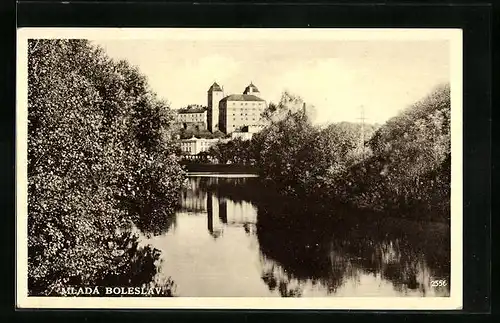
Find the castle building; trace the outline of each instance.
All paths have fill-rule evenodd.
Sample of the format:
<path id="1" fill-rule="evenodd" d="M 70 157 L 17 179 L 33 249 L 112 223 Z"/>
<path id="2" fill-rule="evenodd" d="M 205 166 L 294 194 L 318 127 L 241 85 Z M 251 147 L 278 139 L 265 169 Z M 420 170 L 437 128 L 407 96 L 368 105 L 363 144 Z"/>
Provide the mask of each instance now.
<path id="1" fill-rule="evenodd" d="M 241 131 L 245 127 L 249 128 L 261 125 L 261 115 L 266 107 L 266 101 L 259 97 L 260 93 L 257 87 L 252 83 L 245 88 L 243 94 L 233 94 L 228 96 L 224 96 L 223 90 L 216 82 L 208 89 L 208 109 L 207 113 L 208 123 L 208 129 L 213 132 L 219 130 L 227 134 L 237 131 Z"/>
<path id="2" fill-rule="evenodd" d="M 223 99 L 224 95 L 223 90 L 215 81 L 208 91 L 208 105 L 207 118 L 208 130 L 213 133 L 219 129 L 219 102 Z"/>

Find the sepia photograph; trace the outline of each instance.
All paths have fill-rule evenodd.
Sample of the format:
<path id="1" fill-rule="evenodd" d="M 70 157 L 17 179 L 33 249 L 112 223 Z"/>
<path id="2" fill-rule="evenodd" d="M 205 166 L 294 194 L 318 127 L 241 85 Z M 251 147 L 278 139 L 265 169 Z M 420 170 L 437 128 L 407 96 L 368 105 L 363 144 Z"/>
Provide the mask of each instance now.
<path id="1" fill-rule="evenodd" d="M 462 304 L 462 35 L 459 29 L 213 29 L 23 28 L 18 30 L 17 103 L 17 304 L 22 308 L 258 308 L 389 309 L 459 309 Z"/>

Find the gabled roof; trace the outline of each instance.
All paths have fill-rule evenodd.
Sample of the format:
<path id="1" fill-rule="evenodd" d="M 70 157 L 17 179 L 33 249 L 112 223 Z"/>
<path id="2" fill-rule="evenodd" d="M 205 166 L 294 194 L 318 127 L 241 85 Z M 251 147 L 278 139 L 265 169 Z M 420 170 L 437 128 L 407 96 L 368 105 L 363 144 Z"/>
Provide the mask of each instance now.
<path id="1" fill-rule="evenodd" d="M 211 87 L 210 87 L 208 91 L 210 92 L 213 91 L 218 91 L 222 92 L 222 88 L 215 82 L 214 82 Z"/>
<path id="2" fill-rule="evenodd" d="M 232 95 L 227 96 L 221 100 L 221 102 L 226 101 L 266 101 L 254 95 L 242 94 L 234 94 Z"/>

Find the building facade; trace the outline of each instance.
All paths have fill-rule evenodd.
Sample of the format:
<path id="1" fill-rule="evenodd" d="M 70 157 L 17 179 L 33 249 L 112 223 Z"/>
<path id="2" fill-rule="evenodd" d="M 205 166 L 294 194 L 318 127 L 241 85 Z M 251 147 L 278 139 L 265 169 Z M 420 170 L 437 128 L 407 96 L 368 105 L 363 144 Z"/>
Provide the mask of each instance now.
<path id="1" fill-rule="evenodd" d="M 208 151 L 209 148 L 214 145 L 221 140 L 219 139 L 218 139 L 197 138 L 193 136 L 192 138 L 179 140 L 180 144 L 181 151 L 185 154 L 188 155 L 196 155 L 204 151 Z"/>
<path id="2" fill-rule="evenodd" d="M 196 105 L 192 105 L 185 108 L 178 110 L 177 115 L 177 122 L 183 125 L 184 129 L 190 126 L 199 126 L 200 128 L 207 129 L 207 107 Z"/>
<path id="3" fill-rule="evenodd" d="M 261 115 L 266 107 L 266 101 L 258 96 L 260 93 L 256 86 L 251 83 L 250 85 L 245 88 L 243 94 L 234 94 L 227 96 L 220 100 L 219 105 L 219 129 L 226 134 L 236 131 L 241 131 L 243 127 L 253 126 L 261 125 Z"/>

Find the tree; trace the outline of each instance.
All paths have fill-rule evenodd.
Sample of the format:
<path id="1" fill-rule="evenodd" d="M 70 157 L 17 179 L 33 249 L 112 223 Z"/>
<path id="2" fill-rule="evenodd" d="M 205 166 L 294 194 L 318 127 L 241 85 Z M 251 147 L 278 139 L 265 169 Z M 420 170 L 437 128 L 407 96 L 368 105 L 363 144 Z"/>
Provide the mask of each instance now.
<path id="1" fill-rule="evenodd" d="M 166 216 L 173 211 L 184 176 L 175 156 L 169 127 L 173 119 L 170 109 L 149 90 L 145 77 L 124 61 L 116 62 L 107 57 L 101 49 L 84 40 L 30 40 L 28 44 L 28 283 L 30 295 L 60 294 L 61 287 L 70 285 L 87 286 L 102 285 L 118 277 L 129 277 L 136 285 L 147 284 L 155 274 L 156 268 L 136 266 L 141 263 L 154 263 L 159 254 L 151 248 L 141 247 L 136 243 L 137 237 L 130 232 L 130 223 L 148 216 L 161 214 Z"/>
<path id="2" fill-rule="evenodd" d="M 309 170 L 303 162 L 307 159 L 307 146 L 315 135 L 317 131 L 302 113 L 298 112 L 288 114 L 285 118 L 272 124 L 257 137 L 255 141 L 260 141 L 257 145 L 260 150 L 258 158 L 258 166 L 263 176 L 272 180 L 282 186 L 285 191 L 294 192 L 294 187 L 298 187 L 299 178 Z"/>
<path id="3" fill-rule="evenodd" d="M 269 124 L 275 122 L 282 120 L 288 115 L 298 113 L 304 113 L 311 122 L 316 115 L 316 111 L 314 106 L 306 104 L 303 99 L 299 96 L 287 91 L 283 92 L 279 102 L 276 104 L 272 102 L 268 105 L 264 111 L 261 116 L 265 123 Z"/>
<path id="4" fill-rule="evenodd" d="M 449 174 L 449 166 L 445 166 L 449 163 L 451 153 L 450 146 L 450 92 L 449 85 L 441 85 L 426 97 L 408 108 L 379 128 L 367 144 L 373 152 L 373 157 L 365 163 L 366 169 L 361 173 L 357 167 L 352 169 L 349 182 L 364 186 L 363 191 L 358 194 L 350 194 L 362 200 L 354 203 L 366 205 L 376 205 L 382 209 L 390 209 L 407 210 L 413 212 L 425 210 L 421 213 L 437 219 L 449 219 Z M 432 210 L 437 212 L 428 212 Z"/>

